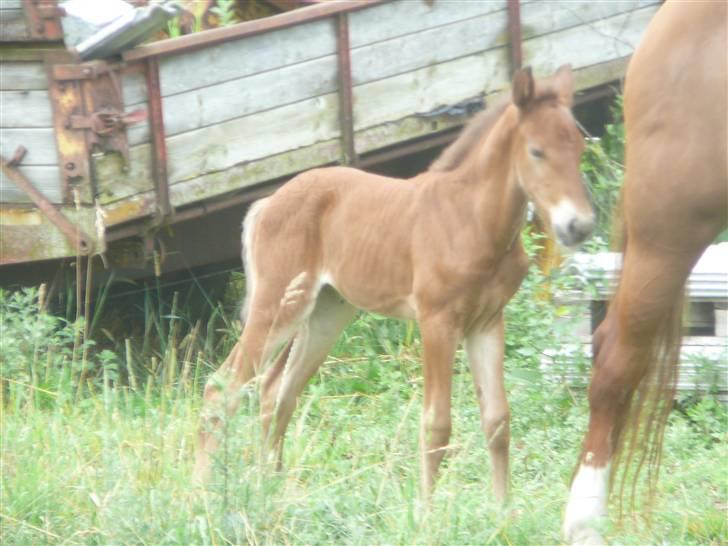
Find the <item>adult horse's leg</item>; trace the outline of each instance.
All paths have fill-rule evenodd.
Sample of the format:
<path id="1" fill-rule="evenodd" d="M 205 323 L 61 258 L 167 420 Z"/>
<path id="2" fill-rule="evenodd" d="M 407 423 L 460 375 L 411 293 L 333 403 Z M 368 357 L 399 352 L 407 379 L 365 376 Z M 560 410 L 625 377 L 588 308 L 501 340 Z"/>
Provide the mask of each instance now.
<path id="1" fill-rule="evenodd" d="M 445 317 L 437 316 L 419 320 L 424 350 L 423 361 L 424 383 L 424 405 L 420 438 L 422 461 L 421 472 L 422 494 L 426 502 L 430 500 L 438 469 L 446 450 L 451 432 L 451 403 L 454 354 L 459 340 L 458 333 L 453 327 L 452 321 Z"/>
<path id="2" fill-rule="evenodd" d="M 265 375 L 262 388 L 261 409 L 263 424 L 264 441 L 277 452 L 278 467 L 282 465 L 282 451 L 285 432 L 296 407 L 298 397 L 309 380 L 324 361 L 328 353 L 342 331 L 355 315 L 357 309 L 341 298 L 332 288 L 326 287 L 320 292 L 313 311 L 285 352 Z"/>
<path id="3" fill-rule="evenodd" d="M 509 472 L 510 414 L 504 386 L 503 358 L 504 352 L 504 331 L 503 318 L 500 314 L 486 329 L 478 329 L 469 333 L 466 338 L 466 348 L 480 410 L 481 424 L 487 441 L 491 456 L 492 478 L 494 493 L 497 500 L 506 501 L 509 483 Z"/>
<path id="4" fill-rule="evenodd" d="M 601 539 L 596 528 L 601 518 L 606 515 L 610 473 L 613 459 L 621 443 L 625 425 L 635 391 L 659 355 L 660 340 L 679 335 L 681 303 L 685 281 L 703 248 L 691 251 L 669 253 L 629 237 L 619 288 L 608 314 L 595 335 L 594 367 L 589 392 L 590 415 L 589 426 L 583 445 L 579 467 L 573 481 L 565 518 L 564 531 L 567 539 L 578 544 L 599 544 Z M 669 387 L 669 377 L 666 385 L 654 385 L 653 388 Z"/>

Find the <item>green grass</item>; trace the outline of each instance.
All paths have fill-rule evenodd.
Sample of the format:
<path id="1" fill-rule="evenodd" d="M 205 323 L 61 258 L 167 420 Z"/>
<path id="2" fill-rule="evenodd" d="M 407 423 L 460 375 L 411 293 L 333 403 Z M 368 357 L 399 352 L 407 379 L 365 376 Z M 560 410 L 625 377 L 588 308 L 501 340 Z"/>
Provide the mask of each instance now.
<path id="1" fill-rule="evenodd" d="M 212 308 L 207 319 L 191 320 L 182 297 L 165 298 L 159 286 L 142 296 L 141 320 L 132 339 L 115 339 L 98 314 L 88 321 L 68 321 L 42 311 L 37 291 L 0 292 L 0 407 L 2 415 L 0 531 L 5 544 L 558 544 L 569 480 L 587 420 L 585 391 L 545 380 L 538 366 L 543 351 L 569 336 L 569 323 L 554 317 L 569 310 L 553 309 L 544 287 L 566 289 L 572 280 L 556 273 L 548 278 L 534 268 L 507 310 L 507 383 L 512 413 L 512 502 L 503 509 L 491 498 L 488 455 L 480 428 L 470 377 L 462 353 L 458 354 L 454 386 L 452 446 L 442 470 L 430 513 L 419 502 L 418 440 L 422 385 L 420 365 L 421 345 L 415 325 L 370 315 L 358 318 L 345 332 L 322 371 L 307 388 L 287 435 L 284 472 L 276 472 L 259 459 L 259 429 L 256 398 L 251 392 L 238 415 L 228 421 L 213 481 L 204 492 L 189 484 L 202 385 L 230 348 L 239 328 L 220 307 Z M 727 472 L 726 409 L 711 397 L 691 398 L 672 414 L 667 432 L 663 470 L 650 527 L 645 524 L 646 512 L 639 507 L 606 532 L 614 544 L 726 544 Z M 540 241 L 525 231 L 526 246 L 533 254 Z M 231 300 L 238 300 L 243 285 L 235 278 Z"/>
<path id="2" fill-rule="evenodd" d="M 2 508 L 3 544 L 429 544 L 558 544 L 560 521 L 576 451 L 587 418 L 583 393 L 509 380 L 509 390 L 513 415 L 512 502 L 504 512 L 491 502 L 488 463 L 470 380 L 462 363 L 456 376 L 452 451 L 443 468 L 431 514 L 425 518 L 418 500 L 417 442 L 421 392 L 415 359 L 406 357 L 398 361 L 377 362 L 382 371 L 374 394 L 340 392 L 367 363 L 330 362 L 321 378 L 307 390 L 287 437 L 284 472 L 276 473 L 257 459 L 258 434 L 254 398 L 229 425 L 226 444 L 220 454 L 215 479 L 205 494 L 189 486 L 199 395 L 168 388 L 153 398 L 121 388 L 100 392 L 80 402 L 42 411 L 29 406 L 6 409 L 3 415 L 2 469 Z M 725 544 L 728 455 L 723 436 L 719 442 L 707 432 L 682 415 L 674 413 L 666 436 L 666 454 L 651 528 L 626 522 L 625 529 L 610 529 L 609 537 L 617 544 Z"/>
<path id="3" fill-rule="evenodd" d="M 534 270 L 508 312 L 511 325 L 507 346 L 507 383 L 512 413 L 512 500 L 504 510 L 493 503 L 491 494 L 488 455 L 480 429 L 472 385 L 462 353 L 458 355 L 454 385 L 452 447 L 443 467 L 429 515 L 418 501 L 418 441 L 421 400 L 420 341 L 413 324 L 362 316 L 347 330 L 322 371 L 307 388 L 286 437 L 285 470 L 279 473 L 260 461 L 256 396 L 247 397 L 239 414 L 228 423 L 213 482 L 206 491 L 195 490 L 189 483 L 203 378 L 221 359 L 233 339 L 227 331 L 215 333 L 221 341 L 212 348 L 205 341 L 177 332 L 175 343 L 158 344 L 153 366 L 141 351 L 124 342 L 117 351 L 91 347 L 82 366 L 84 342 L 76 334 L 78 327 L 40 313 L 31 301 L 35 295 L 3 295 L 2 367 L 2 494 L 0 514 L 3 545 L 60 544 L 497 544 L 502 545 L 559 544 L 561 520 L 571 474 L 587 420 L 585 391 L 546 381 L 533 364 L 544 347 L 554 343 L 550 329 L 553 313 L 546 298 L 533 297 L 543 280 Z M 640 506 L 606 531 L 613 544 L 719 545 L 728 543 L 728 455 L 725 408 L 708 396 L 672 413 L 666 436 L 662 473 L 650 527 Z M 168 322 L 163 329 L 170 337 L 175 329 Z M 77 385 L 82 373 L 88 382 L 81 389 Z"/>

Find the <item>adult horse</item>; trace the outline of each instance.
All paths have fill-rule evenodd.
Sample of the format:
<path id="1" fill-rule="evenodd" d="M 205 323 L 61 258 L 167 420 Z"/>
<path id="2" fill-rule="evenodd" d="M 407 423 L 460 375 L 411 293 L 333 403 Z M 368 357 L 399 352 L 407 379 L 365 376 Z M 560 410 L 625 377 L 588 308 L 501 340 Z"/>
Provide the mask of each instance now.
<path id="1" fill-rule="evenodd" d="M 571 69 L 566 65 L 547 80 L 534 81 L 529 69 L 518 71 L 513 80 L 512 99 L 477 116 L 427 172 L 408 180 L 396 180 L 342 167 L 316 169 L 297 176 L 270 197 L 254 203 L 244 222 L 244 257 L 247 287 L 243 335 L 205 391 L 195 472 L 196 481 L 206 480 L 222 419 L 237 409 L 240 387 L 262 372 L 261 399 L 264 437 L 280 458 L 284 434 L 298 397 L 357 308 L 419 321 L 424 350 L 424 412 L 421 425 L 422 491 L 428 497 L 450 436 L 453 360 L 458 343 L 464 338 L 480 406 L 482 424 L 491 453 L 495 496 L 505 498 L 508 481 L 509 412 L 503 382 L 503 307 L 520 285 L 528 264 L 519 238 L 528 200 L 532 200 L 564 245 L 579 244 L 593 229 L 593 213 L 582 182 L 579 164 L 584 142 L 570 110 L 573 93 Z"/>
<path id="2" fill-rule="evenodd" d="M 575 543 L 602 544 L 596 525 L 606 514 L 607 495 L 611 486 L 610 472 L 621 452 L 639 468 L 646 463 L 654 480 L 659 464 L 663 430 L 673 396 L 679 359 L 682 298 L 687 277 L 701 254 L 722 230 L 728 219 L 727 92 L 726 2 L 666 2 L 655 15 L 628 67 L 624 97 L 626 134 L 626 176 L 623 193 L 625 247 L 621 280 L 606 317 L 594 335 L 594 370 L 589 391 L 590 419 L 566 511 L 564 530 L 567 539 Z"/>

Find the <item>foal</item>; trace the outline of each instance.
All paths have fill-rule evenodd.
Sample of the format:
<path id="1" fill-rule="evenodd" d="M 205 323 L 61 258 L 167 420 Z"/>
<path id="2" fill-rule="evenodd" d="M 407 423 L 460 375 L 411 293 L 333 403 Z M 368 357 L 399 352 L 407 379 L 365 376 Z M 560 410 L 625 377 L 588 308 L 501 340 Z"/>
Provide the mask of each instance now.
<path id="1" fill-rule="evenodd" d="M 519 236 L 529 198 L 549 221 L 558 239 L 568 247 L 583 241 L 593 229 L 593 214 L 579 171 L 583 142 L 570 110 L 573 93 L 571 69 L 565 65 L 549 79 L 535 82 L 529 69 L 518 71 L 513 78 L 512 101 L 480 114 L 429 171 L 408 180 L 397 180 L 342 167 L 315 169 L 299 175 L 268 198 L 255 202 L 244 221 L 244 262 L 248 284 L 243 335 L 205 391 L 195 475 L 198 482 L 206 480 L 218 442 L 216 435 L 221 419 L 237 410 L 240 388 L 262 372 L 261 405 L 265 441 L 281 455 L 284 434 L 299 395 L 358 308 L 419 322 L 424 350 L 424 410 L 421 427 L 421 476 L 423 495 L 428 498 L 450 437 L 453 360 L 458 343 L 464 339 L 480 407 L 481 420 L 491 454 L 495 496 L 504 500 L 508 485 L 509 412 L 503 382 L 503 307 L 519 287 L 528 265 Z"/>

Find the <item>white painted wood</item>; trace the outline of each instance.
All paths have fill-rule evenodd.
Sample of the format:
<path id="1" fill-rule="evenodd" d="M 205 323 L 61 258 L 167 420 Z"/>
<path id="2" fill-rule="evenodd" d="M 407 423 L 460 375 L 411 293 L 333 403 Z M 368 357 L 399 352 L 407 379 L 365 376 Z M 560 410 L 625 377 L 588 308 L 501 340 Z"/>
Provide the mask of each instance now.
<path id="1" fill-rule="evenodd" d="M 572 27 L 584 25 L 591 25 L 599 20 L 612 17 L 619 14 L 632 12 L 645 7 L 651 6 L 655 9 L 660 6 L 661 0 L 621 0 L 595 1 L 551 0 L 546 2 L 542 1 L 536 2 L 522 3 L 520 12 L 523 40 L 552 33 Z"/>
<path id="2" fill-rule="evenodd" d="M 633 52 L 651 19 L 657 11 L 658 5 L 652 5 L 635 11 L 600 20 L 590 25 L 583 25 L 523 41 L 523 50 L 524 64 L 534 66 L 542 73 L 550 73 L 563 64 L 570 63 L 574 69 L 629 55 Z"/>
<path id="3" fill-rule="evenodd" d="M 31 182 L 31 183 L 53 203 L 62 203 L 60 172 L 57 166 L 20 166 L 19 169 Z M 0 170 L 0 203 L 30 203 L 31 201 L 13 182 L 7 179 Z"/>
<path id="4" fill-rule="evenodd" d="M 388 2 L 357 11 L 349 14 L 350 44 L 352 48 L 357 48 L 368 44 L 372 44 L 405 35 L 498 11 L 506 8 L 506 0 L 436 0 L 430 5 L 420 0 L 401 0 L 393 2 Z M 389 61 L 394 55 L 391 51 L 385 59 Z M 438 44 L 430 44 L 433 48 Z"/>
<path id="5" fill-rule="evenodd" d="M 266 33 L 183 54 L 161 59 L 160 66 L 161 89 L 164 97 L 173 94 L 251 75 L 332 54 L 336 51 L 336 44 L 333 20 L 322 20 Z"/>
<path id="6" fill-rule="evenodd" d="M 22 0 L 0 0 L 0 10 L 22 9 Z"/>
<path id="7" fill-rule="evenodd" d="M 27 29 L 24 14 L 22 9 L 14 8 L 8 9 L 0 10 L 0 39 L 4 41 L 25 41 L 30 37 Z"/>
<path id="8" fill-rule="evenodd" d="M 43 128 L 52 127 L 52 115 L 48 92 L 44 91 L 32 90 L 34 91 L 0 91 L 0 128 Z"/>
<path id="9" fill-rule="evenodd" d="M 47 89 L 47 78 L 43 64 L 38 62 L 0 62 L 0 90 L 6 91 L 11 90 L 43 90 Z"/>
<path id="10" fill-rule="evenodd" d="M 275 71 L 268 71 L 248 77 L 165 98 L 163 109 L 167 134 L 173 135 L 222 122 L 332 93 L 337 89 L 337 65 L 335 56 L 329 56 L 282 68 Z"/>
<path id="11" fill-rule="evenodd" d="M 272 155 L 338 137 L 338 96 L 334 93 L 292 105 L 215 125 L 196 131 L 183 134 L 167 139 L 169 181 L 175 182 L 212 172 L 228 168 L 238 163 Z"/>
<path id="12" fill-rule="evenodd" d="M 23 165 L 44 165 L 49 166 L 58 164 L 57 151 L 53 129 L 49 128 L 30 129 L 26 128 L 17 129 L 11 128 L 3 128 L 0 132 L 0 155 L 6 158 L 12 157 L 16 149 L 21 145 L 25 147 L 27 152 L 23 160 Z"/>

